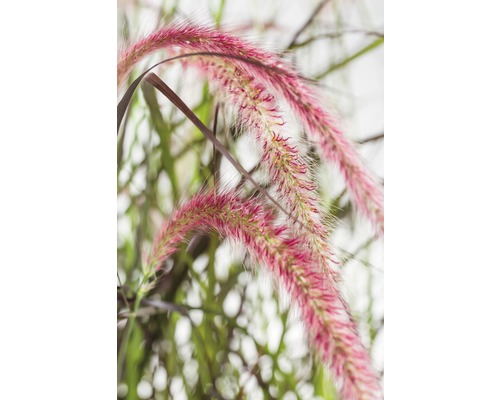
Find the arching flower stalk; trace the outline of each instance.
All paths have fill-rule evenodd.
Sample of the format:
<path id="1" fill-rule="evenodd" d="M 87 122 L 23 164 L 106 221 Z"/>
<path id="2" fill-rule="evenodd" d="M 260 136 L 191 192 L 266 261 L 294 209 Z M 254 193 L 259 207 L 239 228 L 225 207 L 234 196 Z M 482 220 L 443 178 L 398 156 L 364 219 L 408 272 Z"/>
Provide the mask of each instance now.
<path id="1" fill-rule="evenodd" d="M 334 375 L 335 381 L 345 400 L 372 399 L 381 399 L 381 392 L 377 378 L 370 366 L 370 359 L 344 306 L 339 291 L 333 290 L 324 279 L 324 275 L 320 268 L 314 264 L 314 257 L 302 243 L 302 239 L 289 237 L 286 227 L 275 225 L 273 213 L 260 204 L 256 199 L 243 200 L 234 192 L 219 194 L 212 193 L 198 194 L 174 212 L 170 219 L 165 222 L 160 232 L 156 237 L 148 263 L 150 268 L 157 269 L 161 267 L 163 261 L 175 252 L 178 246 L 191 231 L 198 230 L 204 231 L 213 230 L 225 237 L 242 243 L 253 258 L 266 267 L 291 295 L 292 299 L 299 308 L 310 339 L 318 354 L 331 369 Z"/>
<path id="2" fill-rule="evenodd" d="M 136 63 L 148 54 L 160 49 L 177 47 L 186 52 L 207 52 L 222 53 L 237 57 L 244 57 L 248 62 L 244 62 L 234 58 L 226 58 L 227 62 L 239 68 L 248 80 L 253 79 L 269 88 L 286 100 L 302 122 L 307 132 L 315 142 L 322 156 L 337 165 L 345 180 L 349 192 L 359 210 L 369 218 L 378 232 L 382 235 L 384 229 L 383 196 L 381 191 L 359 157 L 353 145 L 345 136 L 339 126 L 339 122 L 321 105 L 313 88 L 305 83 L 298 73 L 275 54 L 259 49 L 240 39 L 222 31 L 201 26 L 176 23 L 155 32 L 131 46 L 123 54 L 118 65 L 118 83 L 121 85 Z M 259 67 L 255 64 L 265 64 L 268 68 Z"/>
<path id="3" fill-rule="evenodd" d="M 289 143 L 287 138 L 281 134 L 284 124 L 283 118 L 273 95 L 266 90 L 263 85 L 250 78 L 238 67 L 217 59 L 212 61 L 203 60 L 198 63 L 198 68 L 207 75 L 212 83 L 216 85 L 218 90 L 224 92 L 228 104 L 233 105 L 237 112 L 241 125 L 247 131 L 252 131 L 257 142 L 262 149 L 263 155 L 261 161 L 266 165 L 270 178 L 270 182 L 276 187 L 279 198 L 284 201 L 285 208 L 302 224 L 294 224 L 294 231 L 296 235 L 303 236 L 324 271 L 337 277 L 331 266 L 332 255 L 327 244 L 328 231 L 321 218 L 316 192 L 316 186 L 311 180 L 307 164 L 301 157 L 297 148 Z"/>

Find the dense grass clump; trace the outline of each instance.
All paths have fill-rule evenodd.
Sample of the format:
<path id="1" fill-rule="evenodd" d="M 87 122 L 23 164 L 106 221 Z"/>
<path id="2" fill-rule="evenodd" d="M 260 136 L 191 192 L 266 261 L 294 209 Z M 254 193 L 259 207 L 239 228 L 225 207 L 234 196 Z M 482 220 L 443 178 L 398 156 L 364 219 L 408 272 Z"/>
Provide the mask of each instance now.
<path id="1" fill-rule="evenodd" d="M 338 198 L 333 212 L 325 207 L 317 179 L 317 164 L 321 159 L 335 167 L 343 178 L 354 209 L 369 220 L 378 236 L 383 235 L 383 200 L 382 191 L 343 132 L 339 121 L 325 106 L 315 87 L 298 73 L 282 56 L 263 49 L 221 28 L 175 21 L 136 41 L 131 41 L 121 53 L 118 65 L 118 87 L 123 96 L 119 106 L 119 181 L 134 176 L 134 172 L 124 172 L 124 147 L 134 147 L 126 133 L 138 107 L 134 91 L 140 88 L 150 126 L 157 135 L 156 144 L 151 147 L 151 136 L 142 141 L 142 151 L 148 153 L 139 168 L 145 170 L 146 186 L 139 190 L 134 200 L 141 205 L 136 239 L 143 255 L 134 259 L 129 269 L 141 264 L 142 268 L 135 290 L 120 281 L 119 303 L 128 309 L 120 315 L 127 320 L 119 351 L 119 380 L 126 376 L 127 391 L 139 383 L 132 370 L 148 360 L 143 351 L 166 356 L 161 366 L 166 371 L 167 381 L 182 376 L 184 391 L 194 398 L 243 396 L 244 387 L 230 379 L 238 367 L 231 358 L 233 353 L 245 364 L 249 358 L 238 349 L 244 339 L 250 337 L 245 289 L 239 289 L 240 307 L 232 320 L 223 309 L 241 274 L 242 261 L 225 269 L 225 278 L 217 277 L 219 252 L 248 255 L 251 265 L 262 265 L 279 293 L 289 299 L 296 308 L 315 361 L 322 360 L 325 369 L 315 366 L 312 370 L 323 391 L 329 374 L 343 399 L 377 399 L 383 397 L 379 379 L 350 309 L 342 294 L 342 251 L 331 244 L 333 220 L 340 218 Z M 132 81 L 135 65 L 159 52 L 169 59 L 160 66 L 165 74 L 178 59 L 185 71 L 194 71 L 210 84 L 203 85 L 201 103 L 191 108 L 180 97 L 188 81 L 181 81 L 174 90 L 159 76 L 147 71 Z M 271 377 L 261 375 L 258 362 L 247 369 L 260 388 L 272 398 L 281 397 L 279 386 L 292 387 L 277 364 L 283 350 L 288 314 L 286 310 L 280 316 L 283 333 L 280 344 L 275 352 Z M 253 154 L 259 161 L 252 170 L 246 169 L 232 148 L 242 134 L 253 143 Z M 185 123 L 186 117 L 203 136 L 198 133 L 182 148 L 173 144 Z M 223 157 L 241 174 L 241 181 L 231 188 L 224 174 Z M 178 341 L 179 317 L 189 322 L 192 339 L 183 345 Z M 158 181 L 166 177 L 170 202 L 160 199 Z M 304 137 L 298 141 L 294 136 L 291 117 L 298 121 Z M 271 351 L 253 339 L 258 355 L 263 356 Z M 159 229 L 159 215 L 150 213 L 155 208 L 162 212 L 170 208 Z M 222 121 L 231 134 L 227 137 L 217 134 Z M 143 350 L 133 356 L 130 349 L 140 343 Z M 196 162 L 184 160 L 194 151 Z M 185 178 L 179 169 L 191 166 Z M 222 251 L 224 243 L 231 246 Z M 132 248 L 125 251 L 137 254 Z"/>

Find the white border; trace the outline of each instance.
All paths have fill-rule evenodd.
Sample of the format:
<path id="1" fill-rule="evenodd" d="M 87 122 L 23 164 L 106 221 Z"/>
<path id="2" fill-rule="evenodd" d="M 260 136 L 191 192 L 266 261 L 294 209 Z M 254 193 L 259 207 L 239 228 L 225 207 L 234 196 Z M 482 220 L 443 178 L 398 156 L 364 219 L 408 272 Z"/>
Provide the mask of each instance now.
<path id="1" fill-rule="evenodd" d="M 116 3 L 102 1 L 70 2 L 57 0 L 48 2 L 34 1 L 7 2 L 2 6 L 0 30 L 2 59 L 0 63 L 2 82 L 0 165 L 1 177 L 0 214 L 1 248 L 0 263 L 2 271 L 0 297 L 1 310 L 0 357 L 1 371 L 0 398 L 101 399 L 116 398 L 116 196 Z"/>
<path id="2" fill-rule="evenodd" d="M 385 302 L 386 306 L 385 357 L 385 399 L 475 399 L 500 398 L 498 384 L 500 349 L 499 308 L 500 302 L 499 278 L 500 174 L 499 115 L 500 72 L 498 4 L 494 2 L 439 2 L 433 1 L 406 2 L 386 0 L 385 27 L 385 157 L 386 229 Z"/>

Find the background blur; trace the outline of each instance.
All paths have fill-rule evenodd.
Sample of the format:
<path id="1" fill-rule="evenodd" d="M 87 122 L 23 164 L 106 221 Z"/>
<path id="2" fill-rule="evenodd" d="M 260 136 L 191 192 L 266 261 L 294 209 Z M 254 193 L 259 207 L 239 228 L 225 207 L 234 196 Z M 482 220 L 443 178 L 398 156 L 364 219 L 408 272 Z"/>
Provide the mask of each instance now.
<path id="1" fill-rule="evenodd" d="M 118 141 L 118 286 L 118 394 L 120 398 L 137 399 L 246 398 L 256 399 L 281 398 L 290 399 L 337 398 L 329 375 L 309 351 L 301 324 L 285 293 L 278 292 L 270 277 L 246 259 L 243 249 L 212 236 L 200 237 L 190 245 L 194 252 L 180 251 L 152 290 L 133 325 L 128 323 L 128 308 L 142 279 L 141 251 L 149 245 L 154 234 L 177 200 L 187 198 L 210 180 L 212 168 L 212 146 L 173 106 L 152 91 L 141 89 L 135 95 Z M 383 1 L 377 1 L 219 1 L 118 1 L 118 26 L 119 48 L 176 18 L 222 26 L 264 48 L 284 54 L 306 78 L 316 78 L 326 103 L 342 117 L 347 135 L 354 141 L 368 166 L 383 183 Z M 383 374 L 383 242 L 375 238 L 369 223 L 354 214 L 345 190 L 343 179 L 329 166 L 317 162 L 316 172 L 325 211 L 337 219 L 331 238 L 332 246 L 343 262 L 344 281 L 342 289 L 357 321 L 366 346 L 370 348 L 376 369 Z M 207 126 L 212 126 L 216 104 L 208 89 L 208 84 L 193 70 L 182 71 L 180 65 L 171 63 L 156 71 L 196 113 Z M 248 171 L 258 162 L 258 153 L 247 150 L 252 146 L 247 135 L 234 135 L 231 114 L 220 113 L 218 137 Z M 237 184 L 240 176 L 233 168 L 221 161 L 221 181 L 228 186 Z M 133 76 L 166 56 L 158 53 L 138 65 Z M 321 4 L 322 8 L 290 47 L 292 40 Z M 287 124 L 294 135 L 300 134 L 291 115 Z M 173 165 L 167 165 L 165 151 L 173 159 Z"/>

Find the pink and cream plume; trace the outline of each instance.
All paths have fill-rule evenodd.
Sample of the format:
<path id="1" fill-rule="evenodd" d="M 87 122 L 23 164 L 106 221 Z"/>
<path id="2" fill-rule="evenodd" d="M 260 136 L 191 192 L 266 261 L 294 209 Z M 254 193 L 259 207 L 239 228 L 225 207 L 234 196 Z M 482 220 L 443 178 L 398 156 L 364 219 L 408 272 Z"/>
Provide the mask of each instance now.
<path id="1" fill-rule="evenodd" d="M 228 104 L 233 104 L 236 109 L 241 125 L 247 131 L 251 131 L 262 150 L 263 155 L 261 160 L 267 168 L 271 183 L 276 187 L 278 195 L 291 215 L 295 217 L 301 223 L 294 225 L 295 234 L 303 236 L 325 271 L 333 274 L 330 252 L 326 240 L 329 232 L 321 219 L 316 192 L 316 186 L 310 178 L 307 164 L 301 157 L 297 148 L 289 143 L 288 139 L 281 133 L 285 125 L 281 113 L 273 95 L 266 90 L 264 86 L 245 74 L 240 68 L 217 59 L 212 61 L 203 61 L 198 64 L 199 68 L 208 76 L 211 82 L 217 84 L 217 89 L 225 94 Z"/>
<path id="2" fill-rule="evenodd" d="M 256 199 L 243 199 L 233 192 L 218 194 L 213 192 L 205 194 L 199 194 L 177 209 L 165 223 L 155 239 L 152 251 L 148 262 L 151 269 L 160 269 L 163 261 L 175 252 L 179 244 L 193 231 L 208 231 L 213 230 L 223 237 L 242 243 L 254 260 L 266 267 L 291 296 L 300 311 L 311 342 L 317 353 L 330 368 L 337 384 L 345 400 L 378 399 L 382 396 L 377 377 L 371 368 L 370 358 L 359 337 L 355 326 L 349 317 L 340 293 L 329 285 L 321 268 L 314 263 L 315 258 L 299 238 L 291 238 L 286 231 L 290 228 L 276 225 L 273 212 L 264 206 Z"/>
<path id="3" fill-rule="evenodd" d="M 236 58 L 224 58 L 225 62 L 237 68 L 246 80 L 253 80 L 269 88 L 285 100 L 296 114 L 317 146 L 323 157 L 337 165 L 343 176 L 350 194 L 359 210 L 371 220 L 378 233 L 383 234 L 384 226 L 383 201 L 382 191 L 364 165 L 351 142 L 344 135 L 337 120 L 322 106 L 314 89 L 303 81 L 297 72 L 275 54 L 259 49 L 244 41 L 225 32 L 203 26 L 175 23 L 152 34 L 132 45 L 122 54 L 118 67 L 118 81 L 120 86 L 130 73 L 136 63 L 147 55 L 160 49 L 180 48 L 185 52 L 205 52 L 222 53 Z M 243 57 L 247 62 L 241 61 Z"/>

